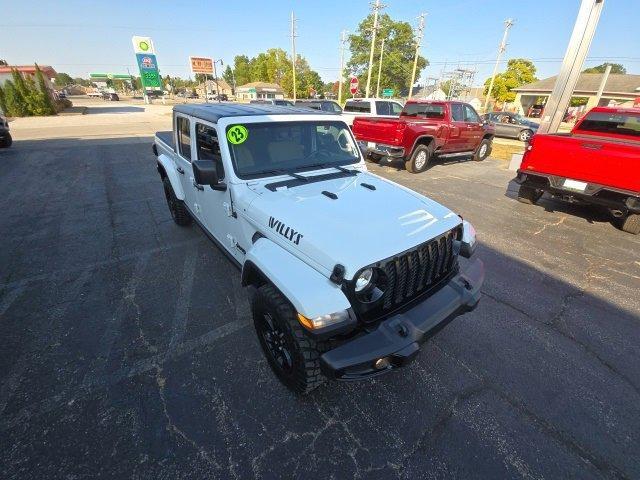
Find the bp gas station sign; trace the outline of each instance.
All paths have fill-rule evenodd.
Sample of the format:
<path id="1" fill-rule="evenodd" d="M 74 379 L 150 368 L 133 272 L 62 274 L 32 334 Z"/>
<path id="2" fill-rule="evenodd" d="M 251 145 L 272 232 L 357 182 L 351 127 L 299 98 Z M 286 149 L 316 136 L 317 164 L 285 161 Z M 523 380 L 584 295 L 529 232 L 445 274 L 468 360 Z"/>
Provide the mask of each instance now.
<path id="1" fill-rule="evenodd" d="M 144 90 L 162 90 L 162 85 L 156 58 L 154 45 L 152 39 L 149 37 L 133 36 L 132 41 L 137 62 L 139 68 L 142 86 Z"/>

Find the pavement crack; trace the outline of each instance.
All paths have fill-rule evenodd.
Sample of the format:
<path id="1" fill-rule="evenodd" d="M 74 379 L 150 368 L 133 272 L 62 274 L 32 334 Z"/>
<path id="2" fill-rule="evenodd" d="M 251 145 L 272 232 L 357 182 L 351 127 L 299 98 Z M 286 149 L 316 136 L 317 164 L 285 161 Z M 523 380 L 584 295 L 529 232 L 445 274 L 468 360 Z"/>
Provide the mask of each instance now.
<path id="1" fill-rule="evenodd" d="M 551 227 L 558 226 L 564 223 L 564 221 L 568 218 L 566 217 L 562 217 L 558 222 L 552 223 L 545 223 L 542 227 L 542 228 L 532 234 L 535 236 L 540 234 L 545 231 L 547 227 Z"/>

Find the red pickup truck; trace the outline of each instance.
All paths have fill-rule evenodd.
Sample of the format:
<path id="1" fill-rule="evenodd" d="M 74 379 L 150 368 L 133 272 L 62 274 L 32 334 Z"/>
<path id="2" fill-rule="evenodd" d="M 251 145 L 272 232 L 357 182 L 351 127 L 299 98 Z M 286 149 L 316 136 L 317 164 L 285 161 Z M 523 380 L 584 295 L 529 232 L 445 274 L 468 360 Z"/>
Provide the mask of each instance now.
<path id="1" fill-rule="evenodd" d="M 471 105 L 456 101 L 443 101 L 409 100 L 398 118 L 368 117 L 355 117 L 352 130 L 356 138 L 369 157 L 375 160 L 404 160 L 407 171 L 417 173 L 424 171 L 428 166 L 430 159 L 435 155 L 440 157 L 468 155 L 473 156 L 474 160 L 483 160 L 490 154 L 494 135 L 493 126 L 483 121 Z"/>
<path id="2" fill-rule="evenodd" d="M 640 233 L 640 109 L 625 109 L 597 107 L 587 113 L 568 134 L 534 134 L 526 150 L 516 180 L 520 184 L 518 200 L 524 203 L 533 204 L 546 192 L 553 196 L 571 202 L 606 207 L 614 217 L 619 219 L 622 230 L 636 234 Z"/>

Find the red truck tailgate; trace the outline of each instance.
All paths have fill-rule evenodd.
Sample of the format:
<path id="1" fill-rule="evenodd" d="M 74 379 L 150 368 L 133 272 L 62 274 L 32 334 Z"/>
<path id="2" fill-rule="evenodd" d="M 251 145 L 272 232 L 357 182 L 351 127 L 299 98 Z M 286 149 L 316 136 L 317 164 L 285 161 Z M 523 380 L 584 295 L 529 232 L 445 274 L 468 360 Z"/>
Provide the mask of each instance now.
<path id="1" fill-rule="evenodd" d="M 531 149 L 526 152 L 521 167 L 522 172 L 528 171 L 544 173 L 636 192 L 640 192 L 640 141 L 628 140 L 620 140 L 590 135 L 548 134 L 538 134 L 533 137 Z"/>
<path id="2" fill-rule="evenodd" d="M 361 141 L 366 141 L 386 144 L 387 145 L 400 145 L 401 142 L 396 141 L 396 137 L 402 138 L 398 133 L 398 128 L 399 120 L 396 118 L 372 117 L 356 117 L 352 126 L 352 130 L 356 138 Z"/>

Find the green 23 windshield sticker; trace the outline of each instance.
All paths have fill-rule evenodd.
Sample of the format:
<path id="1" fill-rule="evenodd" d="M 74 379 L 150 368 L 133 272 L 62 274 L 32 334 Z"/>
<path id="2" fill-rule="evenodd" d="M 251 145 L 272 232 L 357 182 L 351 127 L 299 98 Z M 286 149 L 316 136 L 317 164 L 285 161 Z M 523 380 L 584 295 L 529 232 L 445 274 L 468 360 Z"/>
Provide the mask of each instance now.
<path id="1" fill-rule="evenodd" d="M 236 145 L 241 144 L 247 140 L 248 136 L 248 131 L 246 127 L 242 125 L 234 125 L 229 128 L 227 132 L 227 140 L 231 143 Z"/>

